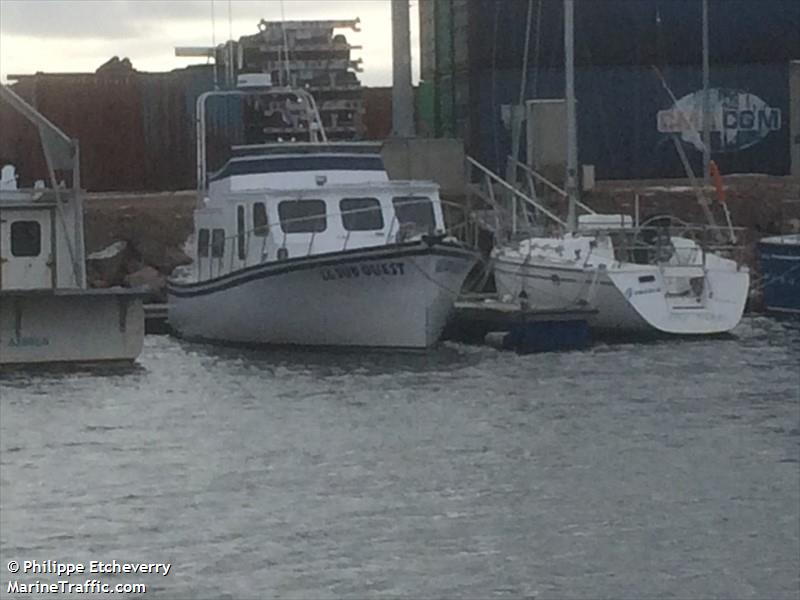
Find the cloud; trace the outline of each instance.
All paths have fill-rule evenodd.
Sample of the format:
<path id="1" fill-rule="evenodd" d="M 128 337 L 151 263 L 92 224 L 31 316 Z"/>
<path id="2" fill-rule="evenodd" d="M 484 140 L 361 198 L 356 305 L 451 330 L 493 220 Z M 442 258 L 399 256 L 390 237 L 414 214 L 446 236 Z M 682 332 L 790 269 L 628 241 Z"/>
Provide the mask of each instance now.
<path id="1" fill-rule="evenodd" d="M 56 0 L 35 0 L 31 1 L 3 0 L 0 4 L 0 30 L 4 36 L 10 35 L 67 38 L 102 38 L 135 36 L 144 33 L 139 22 L 130 18 L 129 11 L 131 7 L 128 2 L 97 2 L 93 1 L 67 2 Z"/>
<path id="2" fill-rule="evenodd" d="M 64 38 L 113 38 L 143 35 L 163 27 L 165 23 L 187 21 L 204 23 L 210 35 L 213 15 L 220 39 L 228 34 L 229 13 L 236 23 L 247 22 L 250 30 L 255 31 L 256 25 L 261 18 L 278 21 L 283 13 L 286 19 L 351 19 L 363 13 L 371 14 L 386 12 L 388 4 L 387 0 L 286 0 L 282 3 L 278 0 L 235 0 L 229 3 L 224 0 L 4 0 L 0 4 L 0 29 L 6 34 Z"/>
<path id="3" fill-rule="evenodd" d="M 129 57 L 136 69 L 152 71 L 167 70 L 197 63 L 198 59 L 179 59 L 174 56 L 174 46 L 202 46 L 225 41 L 230 30 L 235 38 L 256 33 L 259 20 L 281 21 L 282 13 L 286 20 L 326 19 L 347 20 L 360 18 L 362 32 L 343 31 L 351 43 L 363 46 L 363 50 L 354 52 L 354 56 L 363 58 L 364 73 L 359 76 L 366 85 L 389 85 L 391 81 L 391 6 L 389 0 L 283 0 L 235 0 L 230 3 L 231 21 L 226 0 L 35 0 L 0 0 L 0 78 L 12 73 L 93 71 L 113 55 Z M 418 56 L 417 6 L 412 4 L 412 56 Z M 215 18 L 212 24 L 212 6 Z"/>

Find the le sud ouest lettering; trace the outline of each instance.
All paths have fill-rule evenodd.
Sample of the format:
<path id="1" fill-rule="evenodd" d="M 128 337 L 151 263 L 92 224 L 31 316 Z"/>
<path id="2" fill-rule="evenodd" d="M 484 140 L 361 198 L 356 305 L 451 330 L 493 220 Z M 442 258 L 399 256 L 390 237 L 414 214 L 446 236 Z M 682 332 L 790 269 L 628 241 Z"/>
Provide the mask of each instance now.
<path id="1" fill-rule="evenodd" d="M 326 281 L 341 279 L 351 279 L 361 277 L 400 276 L 405 275 L 405 265 L 401 262 L 385 262 L 383 263 L 368 263 L 353 265 L 346 265 L 322 268 L 320 272 L 322 279 Z"/>

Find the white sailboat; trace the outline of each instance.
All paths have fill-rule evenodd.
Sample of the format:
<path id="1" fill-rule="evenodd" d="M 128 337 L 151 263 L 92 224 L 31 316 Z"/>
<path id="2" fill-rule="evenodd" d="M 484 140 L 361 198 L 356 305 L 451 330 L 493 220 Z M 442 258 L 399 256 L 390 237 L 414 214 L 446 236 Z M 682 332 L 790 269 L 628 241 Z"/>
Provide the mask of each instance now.
<path id="1" fill-rule="evenodd" d="M 711 218 L 708 226 L 690 226 L 672 219 L 663 219 L 637 224 L 630 216 L 589 214 L 576 215 L 582 204 L 577 199 L 577 153 L 573 40 L 574 0 L 564 0 L 565 18 L 565 59 L 567 126 L 567 157 L 566 190 L 570 208 L 566 222 L 554 218 L 563 233 L 556 236 L 531 237 L 516 243 L 497 247 L 492 254 L 496 284 L 500 294 L 524 298 L 529 305 L 539 308 L 562 308 L 576 305 L 593 307 L 596 311 L 589 324 L 596 330 L 609 330 L 619 333 L 658 333 L 684 335 L 718 334 L 730 331 L 739 323 L 745 307 L 749 285 L 749 270 L 739 262 L 722 254 L 731 252 L 735 237 L 734 228 L 717 228 Z M 707 215 L 711 217 L 710 209 L 703 203 Z"/>
<path id="2" fill-rule="evenodd" d="M 360 143 L 327 143 L 312 96 L 303 90 L 272 88 L 252 75 L 256 88 L 204 93 L 198 100 L 198 208 L 195 213 L 196 259 L 190 280 L 168 282 L 169 325 L 183 337 L 233 343 L 426 348 L 438 340 L 468 272 L 477 261 L 477 254 L 447 234 L 437 185 L 427 181 L 389 181 L 377 145 Z M 215 173 L 207 174 L 205 104 L 212 96 L 276 96 L 288 115 L 299 120 L 309 138 L 307 142 L 256 144 L 233 147 L 229 161 Z"/>

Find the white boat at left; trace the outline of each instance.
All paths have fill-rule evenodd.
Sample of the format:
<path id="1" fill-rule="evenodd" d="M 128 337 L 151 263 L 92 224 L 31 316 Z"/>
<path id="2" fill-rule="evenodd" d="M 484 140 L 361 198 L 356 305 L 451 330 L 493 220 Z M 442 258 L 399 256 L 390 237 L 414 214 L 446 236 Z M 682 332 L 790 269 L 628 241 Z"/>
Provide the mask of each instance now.
<path id="1" fill-rule="evenodd" d="M 3 165 L 0 187 L 0 365 L 13 365 L 58 362 L 134 361 L 141 352 L 144 333 L 144 316 L 141 293 L 120 288 L 103 290 L 87 289 L 83 237 L 82 191 L 80 187 L 78 143 L 68 137 L 6 86 L 0 86 L 0 98 L 38 127 L 50 176 L 51 187 L 37 186 L 33 189 L 18 189 L 14 166 Z M 57 184 L 56 171 L 71 179 L 71 190 Z"/>

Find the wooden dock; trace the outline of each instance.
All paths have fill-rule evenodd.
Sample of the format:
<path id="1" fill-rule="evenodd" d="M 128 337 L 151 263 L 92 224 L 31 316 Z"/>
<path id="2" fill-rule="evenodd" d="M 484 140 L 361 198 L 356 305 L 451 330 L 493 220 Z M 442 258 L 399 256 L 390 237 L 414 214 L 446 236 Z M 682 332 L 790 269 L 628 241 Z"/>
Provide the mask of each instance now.
<path id="1" fill-rule="evenodd" d="M 464 296 L 456 302 L 454 313 L 445 331 L 445 339 L 470 343 L 489 343 L 494 346 L 515 350 L 522 353 L 547 351 L 580 349 L 588 346 L 590 342 L 588 321 L 597 312 L 593 309 L 579 306 L 559 309 L 535 309 L 516 303 L 505 302 L 493 295 Z"/>

